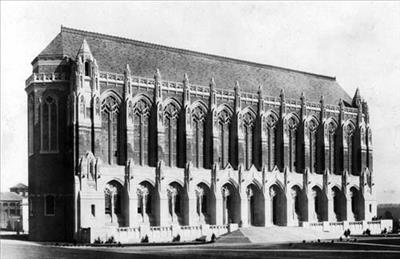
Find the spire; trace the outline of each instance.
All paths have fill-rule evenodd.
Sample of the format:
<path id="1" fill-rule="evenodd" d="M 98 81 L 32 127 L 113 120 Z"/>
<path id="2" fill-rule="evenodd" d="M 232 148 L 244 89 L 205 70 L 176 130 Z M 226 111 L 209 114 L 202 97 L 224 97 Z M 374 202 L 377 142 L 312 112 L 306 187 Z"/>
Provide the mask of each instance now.
<path id="1" fill-rule="evenodd" d="M 340 97 L 339 102 L 339 106 L 342 110 L 344 106 L 344 103 L 342 99 Z"/>
<path id="2" fill-rule="evenodd" d="M 304 92 L 301 92 L 300 100 L 301 104 L 301 118 L 302 120 L 306 118 L 306 105 L 305 98 L 306 100 Z"/>
<path id="3" fill-rule="evenodd" d="M 304 104 L 305 100 L 305 96 L 304 92 L 301 92 L 301 94 L 300 99 L 303 104 Z"/>
<path id="4" fill-rule="evenodd" d="M 189 79 L 187 73 L 185 73 L 184 76 L 183 83 L 187 85 L 189 83 Z"/>
<path id="5" fill-rule="evenodd" d="M 238 80 L 237 82 L 236 80 L 234 89 L 236 93 L 240 92 L 240 85 Z"/>
<path id="6" fill-rule="evenodd" d="M 154 75 L 154 79 L 158 81 L 162 80 L 161 79 L 161 74 L 158 68 L 157 67 L 155 74 Z"/>
<path id="7" fill-rule="evenodd" d="M 261 97 L 263 93 L 263 86 L 261 83 L 258 88 L 258 93 Z"/>
<path id="8" fill-rule="evenodd" d="M 125 76 L 126 75 L 130 76 L 131 74 L 131 72 L 129 64 L 126 64 L 125 72 Z"/>
<path id="9" fill-rule="evenodd" d="M 264 109 L 263 93 L 263 86 L 260 84 L 258 88 L 258 109 L 259 107 L 258 111 L 260 115 L 261 115 L 261 114 Z"/>
<path id="10" fill-rule="evenodd" d="M 190 94 L 189 79 L 187 74 L 185 72 L 183 82 L 183 91 L 184 89 L 183 98 L 183 102 L 185 107 L 189 105 L 190 103 Z M 186 127 L 190 127 L 190 124 L 189 126 Z"/>
<path id="11" fill-rule="evenodd" d="M 125 98 L 129 98 L 131 95 L 131 87 L 130 83 L 131 71 L 129 65 L 130 64 L 126 64 L 126 67 L 124 73 L 125 77 L 124 92 Z"/>
<path id="12" fill-rule="evenodd" d="M 159 69 L 157 68 L 155 73 L 154 75 L 155 83 L 154 81 L 155 89 L 154 93 L 155 103 L 156 103 L 160 102 L 162 99 L 162 95 L 161 82 L 161 75 Z"/>
<path id="13" fill-rule="evenodd" d="M 86 39 L 83 39 L 83 41 L 78 52 L 77 56 L 81 56 L 85 57 L 82 59 L 86 60 L 84 59 L 89 59 L 91 60 L 93 56 L 92 55 L 91 51 L 87 42 Z"/>
<path id="14" fill-rule="evenodd" d="M 285 98 L 285 96 L 284 89 L 281 89 L 280 93 L 280 97 L 283 101 Z"/>
<path id="15" fill-rule="evenodd" d="M 352 105 L 355 107 L 359 107 L 361 103 L 361 97 L 359 88 L 357 88 L 355 94 L 353 98 Z"/>
<path id="16" fill-rule="evenodd" d="M 209 83 L 210 87 L 210 90 L 213 91 L 215 90 L 215 81 L 213 76 L 210 80 L 210 85 Z"/>
<path id="17" fill-rule="evenodd" d="M 241 105 L 240 86 L 238 80 L 237 82 L 236 80 L 234 88 L 235 94 L 235 109 L 237 113 L 240 109 Z"/>
<path id="18" fill-rule="evenodd" d="M 213 109 L 215 108 L 216 103 L 216 99 L 215 82 L 213 76 L 210 81 L 210 108 Z"/>

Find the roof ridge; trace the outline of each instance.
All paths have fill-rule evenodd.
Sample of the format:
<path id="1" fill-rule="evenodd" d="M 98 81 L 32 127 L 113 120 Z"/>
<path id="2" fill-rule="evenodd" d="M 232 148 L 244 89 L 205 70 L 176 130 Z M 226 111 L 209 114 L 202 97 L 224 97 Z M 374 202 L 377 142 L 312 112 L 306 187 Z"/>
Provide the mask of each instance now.
<path id="1" fill-rule="evenodd" d="M 180 53 L 196 55 L 204 57 L 214 58 L 221 59 L 227 61 L 239 63 L 249 65 L 276 69 L 303 74 L 319 77 L 335 81 L 336 77 L 318 74 L 299 70 L 282 67 L 270 65 L 254 62 L 213 54 L 206 53 L 185 49 L 173 47 L 147 42 L 132 39 L 95 32 L 71 28 L 61 25 L 61 32 L 66 32 L 78 34 L 82 34 L 96 37 L 100 37 L 111 40 L 117 40 L 132 44 L 138 44 L 144 47 L 150 47 L 170 51 L 174 51 Z"/>

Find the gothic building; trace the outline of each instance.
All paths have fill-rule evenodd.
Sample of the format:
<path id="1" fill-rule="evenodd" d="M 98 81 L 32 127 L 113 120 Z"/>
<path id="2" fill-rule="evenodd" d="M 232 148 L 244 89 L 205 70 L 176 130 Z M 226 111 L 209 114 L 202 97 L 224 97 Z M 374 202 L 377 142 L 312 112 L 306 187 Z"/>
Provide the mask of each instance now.
<path id="1" fill-rule="evenodd" d="M 34 240 L 71 240 L 78 237 L 83 229 L 100 234 L 108 229 L 125 227 L 222 225 L 236 223 L 240 226 L 299 226 L 307 222 L 331 222 L 369 220 L 376 215 L 372 166 L 373 151 L 367 103 L 362 99 L 358 90 L 352 99 L 340 86 L 335 78 L 331 77 L 158 45 L 112 36 L 61 27 L 61 31 L 32 62 L 33 73 L 26 81 L 28 108 L 30 235 Z"/>

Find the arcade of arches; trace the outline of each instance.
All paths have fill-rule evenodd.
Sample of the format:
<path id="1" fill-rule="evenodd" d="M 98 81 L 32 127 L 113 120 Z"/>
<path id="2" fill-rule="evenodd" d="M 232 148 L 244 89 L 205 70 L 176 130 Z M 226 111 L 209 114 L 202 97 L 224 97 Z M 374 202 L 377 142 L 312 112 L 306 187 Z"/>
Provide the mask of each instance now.
<path id="1" fill-rule="evenodd" d="M 188 191 L 187 186 L 183 185 L 178 181 L 173 181 L 166 186 L 164 190 L 160 190 L 152 183 L 145 180 L 135 185 L 136 191 L 131 188 L 130 192 L 119 181 L 113 180 L 107 183 L 104 188 L 104 221 L 106 226 L 115 226 L 120 227 L 136 225 L 147 225 L 151 226 L 166 225 L 190 225 L 213 224 L 227 224 L 236 223 L 242 226 L 270 226 L 274 225 L 287 226 L 300 226 L 302 222 L 312 222 L 353 220 L 362 220 L 362 195 L 356 187 L 351 187 L 347 196 L 336 186 L 331 189 L 329 198 L 317 184 L 307 191 L 303 190 L 298 184 L 284 189 L 280 183 L 274 183 L 264 189 L 255 183 L 249 183 L 240 188 L 235 183 L 228 181 L 214 191 L 207 183 L 201 182 L 194 186 L 194 190 Z"/>

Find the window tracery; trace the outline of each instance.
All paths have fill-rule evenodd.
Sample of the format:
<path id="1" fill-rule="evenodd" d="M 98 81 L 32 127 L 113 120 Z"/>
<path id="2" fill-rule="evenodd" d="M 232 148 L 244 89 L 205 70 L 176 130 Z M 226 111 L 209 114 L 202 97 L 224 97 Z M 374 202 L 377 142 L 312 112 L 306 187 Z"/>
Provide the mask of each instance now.
<path id="1" fill-rule="evenodd" d="M 316 120 L 315 119 L 311 119 L 308 123 L 309 140 L 309 144 L 310 150 L 309 149 L 310 155 L 309 153 L 310 163 L 310 171 L 312 172 L 316 172 L 317 170 L 317 151 L 316 153 L 317 146 L 316 142 L 317 134 L 316 136 L 318 124 Z"/>
<path id="2" fill-rule="evenodd" d="M 289 148 L 289 167 L 290 171 L 295 171 L 297 166 L 297 134 L 298 122 L 293 116 L 288 119 Z"/>
<path id="3" fill-rule="evenodd" d="M 111 95 L 104 99 L 102 103 L 101 109 L 102 113 L 102 137 L 101 154 L 103 161 L 105 161 L 109 164 L 117 164 L 119 156 L 119 145 L 121 136 L 120 131 L 120 110 L 119 103 L 115 97 Z"/>
<path id="4" fill-rule="evenodd" d="M 244 151 L 245 149 L 245 163 L 246 169 L 250 169 L 251 166 L 254 162 L 254 153 L 253 155 L 254 150 L 253 145 L 254 147 L 254 127 L 255 119 L 253 115 L 249 112 L 248 112 L 244 114 L 243 118 L 243 122 L 244 136 L 245 140 L 244 142 L 245 146 Z"/>
<path id="5" fill-rule="evenodd" d="M 165 159 L 166 165 L 172 167 L 177 165 L 177 144 L 178 146 L 177 139 L 177 128 L 179 113 L 179 109 L 175 103 L 171 102 L 164 109 L 164 116 L 165 138 Z"/>
<path id="6" fill-rule="evenodd" d="M 337 126 L 332 120 L 328 125 L 328 150 L 329 162 L 328 160 L 329 166 L 328 164 L 330 172 L 334 173 L 336 172 L 335 163 L 335 152 L 336 132 Z"/>
<path id="7" fill-rule="evenodd" d="M 57 100 L 52 96 L 46 96 L 42 104 L 42 110 L 41 139 L 41 152 L 58 152 L 58 107 Z"/>
<path id="8" fill-rule="evenodd" d="M 265 118 L 263 131 L 264 131 L 267 137 L 267 162 L 268 170 L 272 170 L 275 164 L 276 144 L 276 137 L 277 131 L 276 127 L 278 119 L 277 116 L 271 113 L 266 117 Z"/>
<path id="9" fill-rule="evenodd" d="M 352 166 L 353 152 L 353 134 L 355 129 L 352 123 L 348 123 L 345 127 L 344 131 L 346 146 L 347 144 L 347 155 L 345 159 L 346 159 L 347 163 L 344 164 L 347 165 L 347 171 L 351 174 L 353 170 Z"/>
<path id="10" fill-rule="evenodd" d="M 193 161 L 192 161 L 194 166 L 200 168 L 204 166 L 204 144 L 203 146 L 204 141 L 205 123 L 206 111 L 200 106 L 198 106 L 193 109 L 192 114 L 192 119 L 193 139 L 193 143 L 194 143 L 192 152 L 193 156 Z"/>
<path id="11" fill-rule="evenodd" d="M 148 147 L 149 127 L 148 129 L 149 123 L 150 109 L 151 105 L 142 99 L 133 104 L 133 108 L 131 103 L 129 104 L 132 108 L 129 108 L 129 112 L 130 116 L 133 121 L 134 129 L 133 151 L 135 164 L 144 165 L 148 163 Z"/>
<path id="12" fill-rule="evenodd" d="M 222 168 L 225 168 L 230 161 L 230 140 L 231 118 L 231 114 L 225 109 L 223 109 L 223 110 L 219 112 L 218 117 L 219 134 L 220 140 L 220 164 Z"/>

